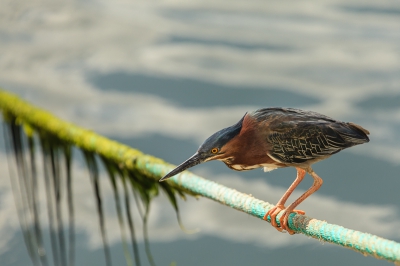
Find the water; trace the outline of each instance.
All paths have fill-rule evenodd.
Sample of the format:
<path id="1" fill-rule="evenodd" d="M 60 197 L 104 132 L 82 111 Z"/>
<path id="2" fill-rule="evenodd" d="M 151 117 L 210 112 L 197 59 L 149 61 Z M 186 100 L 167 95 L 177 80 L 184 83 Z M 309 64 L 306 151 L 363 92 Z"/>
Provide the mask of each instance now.
<path id="1" fill-rule="evenodd" d="M 237 122 L 246 111 L 269 106 L 285 106 L 317 111 L 335 118 L 360 124 L 371 132 L 371 142 L 345 151 L 315 165 L 314 169 L 324 180 L 323 187 L 300 206 L 310 216 L 347 227 L 400 241 L 400 193 L 400 140 L 400 4 L 396 1 L 377 2 L 373 1 L 288 1 L 188 2 L 180 1 L 158 2 L 139 1 L 131 2 L 120 1 L 106 2 L 94 0 L 66 3 L 14 1 L 2 4 L 0 20 L 0 86 L 67 120 L 177 164 L 193 154 L 202 141 L 217 130 Z M 174 213 L 164 196 L 153 204 L 149 227 L 152 249 L 157 265 L 167 265 L 174 261 L 179 265 L 263 265 L 267 264 L 382 265 L 388 264 L 332 245 L 322 245 L 317 241 L 304 237 L 278 233 L 267 224 L 205 199 L 180 202 L 184 225 L 190 229 L 198 228 L 202 231 L 194 235 L 185 235 L 177 224 Z M 295 177 L 294 169 L 282 169 L 267 173 L 257 170 L 235 173 L 217 161 L 194 167 L 193 172 L 275 204 Z M 78 240 L 77 265 L 104 263 L 93 196 L 86 171 L 80 161 L 75 166 Z M 1 144 L 0 162 L 3 173 L 0 183 L 0 260 L 3 265 L 29 265 L 29 260 L 23 243 L 9 183 L 3 144 Z M 107 209 L 107 223 L 113 261 L 116 266 L 124 263 L 117 219 L 113 210 L 112 193 L 105 177 L 102 182 Z M 307 177 L 289 202 L 311 185 L 311 178 Z"/>

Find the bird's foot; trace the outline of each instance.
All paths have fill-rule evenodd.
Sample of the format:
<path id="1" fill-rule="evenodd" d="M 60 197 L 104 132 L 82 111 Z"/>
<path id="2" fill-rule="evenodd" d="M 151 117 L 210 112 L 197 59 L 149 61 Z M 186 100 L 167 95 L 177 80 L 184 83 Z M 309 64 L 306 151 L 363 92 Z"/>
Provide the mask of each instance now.
<path id="1" fill-rule="evenodd" d="M 288 220 L 289 216 L 292 212 L 303 215 L 305 214 L 305 211 L 299 210 L 294 210 L 290 211 L 289 209 L 285 209 L 283 213 L 279 219 L 280 225 L 280 229 L 283 230 L 281 229 L 285 230 L 291 235 L 295 234 L 296 232 L 290 229 L 288 225 Z"/>
<path id="2" fill-rule="evenodd" d="M 295 232 L 288 227 L 288 218 L 291 212 L 294 212 L 298 214 L 304 215 L 305 213 L 304 211 L 300 210 L 292 210 L 290 211 L 287 209 L 282 205 L 277 205 L 272 208 L 265 214 L 263 220 L 267 220 L 268 216 L 270 216 L 270 221 L 272 226 L 276 229 L 281 232 L 284 230 L 288 232 L 292 236 Z M 282 215 L 279 220 L 280 226 L 276 221 L 276 217 L 282 210 L 284 211 Z"/>
<path id="3" fill-rule="evenodd" d="M 283 229 L 280 227 L 278 225 L 276 221 L 276 217 L 280 212 L 281 211 L 285 209 L 285 206 L 283 205 L 277 205 L 272 208 L 264 215 L 263 219 L 267 221 L 268 216 L 270 216 L 270 221 L 271 225 L 279 231 L 282 232 Z"/>

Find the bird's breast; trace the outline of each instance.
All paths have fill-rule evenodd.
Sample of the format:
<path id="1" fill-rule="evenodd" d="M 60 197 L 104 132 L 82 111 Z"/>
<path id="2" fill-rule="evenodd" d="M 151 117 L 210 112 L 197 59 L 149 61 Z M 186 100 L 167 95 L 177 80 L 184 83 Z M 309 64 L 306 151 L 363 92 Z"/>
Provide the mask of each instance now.
<path id="1" fill-rule="evenodd" d="M 252 165 L 236 164 L 232 164 L 230 165 L 226 164 L 228 167 L 234 170 L 239 171 L 245 171 L 263 167 L 265 172 L 268 172 L 276 169 L 281 167 L 275 164 L 258 164 Z"/>

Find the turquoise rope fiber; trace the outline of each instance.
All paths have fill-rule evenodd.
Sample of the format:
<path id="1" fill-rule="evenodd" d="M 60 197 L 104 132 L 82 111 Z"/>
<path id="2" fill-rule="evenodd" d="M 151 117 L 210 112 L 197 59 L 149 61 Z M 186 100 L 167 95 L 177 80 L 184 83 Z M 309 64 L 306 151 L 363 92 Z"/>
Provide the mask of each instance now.
<path id="1" fill-rule="evenodd" d="M 289 226 L 292 230 L 317 239 L 327 242 L 332 243 L 360 252 L 365 255 L 370 255 L 382 259 L 400 264 L 400 243 L 389 240 L 373 235 L 345 228 L 341 226 L 332 224 L 303 215 L 292 213 L 289 218 Z M 251 215 L 262 219 L 267 211 L 275 205 L 257 199 L 251 196 L 200 177 L 186 171 L 171 178 L 168 182 L 172 182 L 190 191 Z M 136 167 L 153 176 L 160 178 L 174 168 L 172 165 L 156 164 L 144 156 L 135 161 Z"/>
<path id="2" fill-rule="evenodd" d="M 161 159 L 146 155 L 141 152 L 105 138 L 92 132 L 63 121 L 46 112 L 28 104 L 17 97 L 0 89 L 0 108 L 7 119 L 11 115 L 16 117 L 23 123 L 51 134 L 63 141 L 70 143 L 84 150 L 94 152 L 131 170 L 139 171 L 149 177 L 158 180 L 175 167 L 164 163 Z M 291 214 L 288 222 L 290 229 L 317 239 L 343 246 L 362 253 L 400 264 L 400 244 L 377 236 L 352 230 L 302 215 Z M 271 209 L 273 205 L 237 191 L 207 180 L 187 172 L 183 172 L 167 181 L 193 192 L 254 216 L 262 219 L 266 212 Z"/>

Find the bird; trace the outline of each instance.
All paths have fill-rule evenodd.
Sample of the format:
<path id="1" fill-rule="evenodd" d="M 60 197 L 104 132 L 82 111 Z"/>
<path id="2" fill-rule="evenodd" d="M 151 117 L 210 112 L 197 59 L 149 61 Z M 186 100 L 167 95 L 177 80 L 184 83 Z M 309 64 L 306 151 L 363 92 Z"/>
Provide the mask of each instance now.
<path id="1" fill-rule="evenodd" d="M 321 187 L 323 180 L 312 170 L 312 165 L 317 162 L 328 158 L 344 149 L 357 145 L 369 142 L 369 131 L 352 122 L 342 122 L 316 112 L 290 108 L 272 107 L 274 108 L 263 108 L 247 113 L 235 124 L 218 131 L 205 140 L 200 146 L 196 153 L 159 180 L 161 182 L 191 167 L 208 161 L 217 160 L 224 162 L 228 168 L 238 171 L 242 171 L 262 168 L 266 171 L 271 171 L 279 168 L 294 167 L 297 171 L 297 177 L 274 207 L 265 213 L 264 220 L 267 220 L 269 215 L 271 225 L 280 232 L 287 232 L 292 235 L 296 233 L 288 227 L 288 217 L 292 212 L 305 215 L 304 211 L 295 209 L 298 205 Z M 286 208 L 285 205 L 288 198 L 304 178 L 307 172 L 314 179 L 311 187 Z M 282 211 L 278 224 L 275 217 Z"/>

